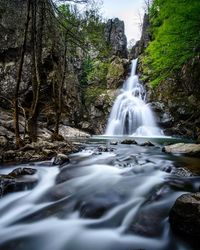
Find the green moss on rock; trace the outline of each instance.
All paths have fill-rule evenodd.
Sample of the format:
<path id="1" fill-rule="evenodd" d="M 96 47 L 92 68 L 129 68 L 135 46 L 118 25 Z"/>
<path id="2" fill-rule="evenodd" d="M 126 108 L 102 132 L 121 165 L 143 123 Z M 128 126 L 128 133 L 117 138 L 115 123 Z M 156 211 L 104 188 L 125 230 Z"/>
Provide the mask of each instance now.
<path id="1" fill-rule="evenodd" d="M 97 87 L 98 86 L 94 87 L 90 87 L 86 89 L 84 94 L 85 104 L 87 105 L 91 105 L 89 104 L 94 103 L 95 100 L 101 95 L 105 93 L 106 93 L 106 88 L 101 87 Z"/>

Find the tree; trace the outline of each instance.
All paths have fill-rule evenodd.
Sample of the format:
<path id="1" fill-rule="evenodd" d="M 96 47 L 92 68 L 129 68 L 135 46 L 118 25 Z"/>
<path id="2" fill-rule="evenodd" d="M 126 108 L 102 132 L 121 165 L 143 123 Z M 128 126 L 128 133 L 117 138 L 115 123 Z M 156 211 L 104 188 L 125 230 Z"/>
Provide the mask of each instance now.
<path id="1" fill-rule="evenodd" d="M 31 33 L 32 55 L 32 93 L 33 95 L 32 100 L 32 104 L 29 112 L 28 123 L 28 132 L 30 141 L 36 141 L 37 139 L 37 123 L 38 107 L 40 91 L 41 84 L 42 78 L 42 51 L 43 33 L 44 25 L 45 7 L 46 1 L 44 0 L 36 0 L 31 2 L 32 12 L 32 24 Z"/>
<path id="2" fill-rule="evenodd" d="M 146 51 L 146 55 L 144 59 L 145 72 L 151 72 L 150 78 L 152 85 L 156 86 L 163 80 L 172 75 L 177 73 L 183 64 L 195 56 L 199 48 L 200 40 L 199 26 L 200 20 L 199 12 L 200 10 L 200 4 L 199 0 L 194 0 L 191 5 L 191 1 L 179 0 L 178 2 L 171 0 L 154 0 L 150 9 L 150 16 L 152 40 L 149 45 Z"/>
<path id="3" fill-rule="evenodd" d="M 19 90 L 21 81 L 23 66 L 25 53 L 26 49 L 28 32 L 30 18 L 31 0 L 27 0 L 27 14 L 25 26 L 24 38 L 22 47 L 20 60 L 19 64 L 19 68 L 18 70 L 16 87 L 15 91 L 14 104 L 14 122 L 16 141 L 16 145 L 18 148 L 21 144 L 22 146 L 22 139 L 20 138 L 19 127 Z"/>

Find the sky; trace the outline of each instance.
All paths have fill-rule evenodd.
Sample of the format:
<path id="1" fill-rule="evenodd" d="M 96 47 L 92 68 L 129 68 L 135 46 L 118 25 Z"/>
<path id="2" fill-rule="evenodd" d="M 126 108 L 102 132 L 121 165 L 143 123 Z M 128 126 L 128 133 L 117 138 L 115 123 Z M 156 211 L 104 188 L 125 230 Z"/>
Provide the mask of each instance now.
<path id="1" fill-rule="evenodd" d="M 103 15 L 107 18 L 112 18 L 117 17 L 125 22 L 125 31 L 127 38 L 128 42 L 132 39 L 139 40 L 141 35 L 139 25 L 140 24 L 142 19 L 143 19 L 143 12 L 144 0 L 103 0 L 103 4 L 102 11 Z"/>

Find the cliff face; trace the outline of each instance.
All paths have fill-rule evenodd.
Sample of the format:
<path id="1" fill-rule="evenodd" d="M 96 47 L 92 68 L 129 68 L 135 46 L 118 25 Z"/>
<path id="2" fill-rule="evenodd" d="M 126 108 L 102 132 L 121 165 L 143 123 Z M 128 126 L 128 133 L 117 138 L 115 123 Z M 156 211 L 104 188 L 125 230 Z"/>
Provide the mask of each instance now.
<path id="1" fill-rule="evenodd" d="M 95 134 L 103 134 L 105 130 L 108 119 L 109 114 L 117 94 L 117 90 L 123 83 L 127 75 L 129 65 L 129 61 L 127 59 L 127 39 L 125 35 L 124 22 L 116 18 L 114 19 L 110 19 L 105 25 L 105 39 L 110 49 L 109 53 L 109 57 L 102 59 L 104 60 L 97 59 L 99 58 L 94 59 L 93 67 L 93 71 L 90 75 L 90 79 L 87 87 L 83 93 L 84 105 L 82 121 L 80 123 L 80 127 L 89 131 Z"/>
<path id="2" fill-rule="evenodd" d="M 144 15 L 143 22 L 141 38 L 140 40 L 136 42 L 136 43 L 131 50 L 129 57 L 132 59 L 134 59 L 138 58 L 140 54 L 144 52 L 144 51 L 147 47 L 150 40 L 151 35 L 149 31 L 150 25 L 149 18 L 147 14 L 145 13 Z"/>
<path id="3" fill-rule="evenodd" d="M 106 22 L 105 33 L 105 37 L 107 42 L 111 47 L 112 52 L 111 50 L 112 55 L 118 56 L 122 58 L 127 58 L 127 37 L 126 39 L 125 33 L 124 22 L 120 20 L 117 18 L 114 19 L 109 19 L 107 23 Z"/>
<path id="4" fill-rule="evenodd" d="M 144 80 L 144 84 L 147 90 L 148 101 L 152 103 L 152 107 L 157 114 L 157 121 L 160 126 L 164 128 L 165 133 L 171 135 L 179 135 L 184 136 L 195 139 L 200 138 L 200 67 L 200 58 L 199 53 L 193 58 L 184 64 L 180 70 L 176 74 L 171 77 L 166 78 L 164 81 L 160 82 L 158 86 L 152 87 L 150 82 Z M 148 16 L 146 14 L 144 18 L 143 30 L 142 34 L 141 39 L 133 48 L 131 52 L 131 57 L 135 58 L 139 56 L 139 59 L 146 57 L 145 51 L 151 38 L 151 34 L 149 32 L 150 24 L 148 20 Z M 143 66 L 141 62 L 142 60 L 139 60 L 139 70 L 141 75 L 143 74 Z"/>
<path id="5" fill-rule="evenodd" d="M 96 72 L 86 88 L 81 85 L 82 78 L 84 56 L 80 48 L 77 48 L 76 56 L 72 57 L 67 55 L 67 71 L 62 93 L 63 97 L 61 123 L 67 125 L 84 129 L 92 133 L 100 134 L 104 132 L 110 110 L 116 95 L 116 90 L 122 83 L 125 78 L 128 65 L 128 61 L 122 58 L 127 58 L 127 40 L 124 31 L 124 23 L 117 18 L 113 20 L 109 20 L 105 27 L 105 38 L 111 49 L 109 58 L 103 58 L 98 70 L 98 59 L 93 59 L 96 60 L 94 67 Z M 0 103 L 0 107 L 10 112 L 13 106 L 12 102 L 14 95 L 16 86 L 16 82 L 24 33 L 26 18 L 27 0 L 0 0 Z M 48 10 L 45 14 L 45 18 L 42 55 L 42 83 L 40 93 L 39 114 L 38 121 L 50 129 L 54 128 L 56 116 L 56 109 L 54 95 L 54 91 L 56 91 L 61 79 L 63 67 L 63 52 L 64 50 L 62 40 L 54 18 L 51 13 L 51 6 L 47 6 Z M 32 92 L 32 78 L 31 73 L 32 69 L 31 40 L 31 30 L 29 30 L 21 83 L 20 85 L 19 100 L 20 107 L 27 113 L 31 105 L 33 95 Z M 106 65 L 102 72 L 102 65 Z M 103 80 L 99 79 L 98 73 L 100 76 Z"/>
<path id="6" fill-rule="evenodd" d="M 154 107 L 156 112 L 160 115 L 158 121 L 166 128 L 166 133 L 171 134 L 180 135 L 195 139 L 200 138 L 200 95 L 199 91 L 200 87 L 200 63 L 198 55 L 183 65 L 183 66 L 178 75 L 167 79 L 159 84 L 159 86 L 154 88 L 147 88 L 150 90 L 148 91 L 149 101 L 154 101 Z M 166 124 L 162 124 L 162 118 L 164 114 L 166 120 Z"/>
<path id="7" fill-rule="evenodd" d="M 0 0 L 0 72 L 0 92 L 1 96 L 0 101 L 0 107 L 11 109 L 12 105 L 12 101 L 15 91 L 17 75 L 19 64 L 21 50 L 23 42 L 24 32 L 26 19 L 27 1 L 25 0 L 7 0 L 9 1 Z M 45 15 L 42 56 L 42 83 L 40 92 L 39 115 L 39 121 L 45 122 L 49 125 L 53 125 L 55 121 L 55 110 L 53 93 L 53 89 L 60 82 L 63 68 L 63 56 L 64 46 L 60 41 L 60 34 L 57 28 L 54 17 L 51 13 L 51 6 L 46 6 L 47 11 Z M 81 112 L 80 96 L 77 85 L 78 85 L 78 81 L 73 64 L 68 60 L 67 65 L 68 65 L 66 74 L 67 76 L 63 88 L 63 113 L 62 122 L 72 125 L 76 124 Z M 20 105 L 27 111 L 31 104 L 32 98 L 32 80 L 31 73 L 32 69 L 31 46 L 31 35 L 29 29 L 25 56 L 19 94 L 20 100 Z"/>

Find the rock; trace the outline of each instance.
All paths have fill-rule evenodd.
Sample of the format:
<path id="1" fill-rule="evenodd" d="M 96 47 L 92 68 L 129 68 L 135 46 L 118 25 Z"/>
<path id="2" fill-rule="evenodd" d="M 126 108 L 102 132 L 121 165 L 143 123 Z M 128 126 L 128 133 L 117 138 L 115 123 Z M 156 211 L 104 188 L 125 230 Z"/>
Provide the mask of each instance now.
<path id="1" fill-rule="evenodd" d="M 139 145 L 142 146 L 155 146 L 152 142 L 148 141 L 145 142 Z"/>
<path id="2" fill-rule="evenodd" d="M 16 191 L 21 191 L 33 188 L 37 183 L 38 181 L 39 180 L 35 177 L 26 177 L 29 175 L 34 175 L 37 171 L 36 169 L 28 168 L 17 168 L 7 175 L 0 175 L 0 196 L 2 196 L 8 193 Z"/>
<path id="3" fill-rule="evenodd" d="M 10 173 L 9 174 L 10 177 L 16 178 L 23 175 L 34 175 L 37 171 L 36 169 L 28 168 L 18 168 L 16 169 L 15 169 Z"/>
<path id="4" fill-rule="evenodd" d="M 14 136 L 14 132 L 9 131 L 9 130 L 4 127 L 0 125 L 0 135 L 1 135 L 9 139 L 12 139 L 13 141 Z"/>
<path id="5" fill-rule="evenodd" d="M 109 19 L 105 27 L 105 37 L 107 42 L 111 45 L 112 51 L 112 55 L 114 55 L 118 56 L 122 58 L 127 58 L 127 39 L 125 35 L 124 22 L 120 20 L 117 18 L 113 19 Z"/>
<path id="6" fill-rule="evenodd" d="M 118 142 L 116 141 L 112 141 L 111 143 L 110 141 L 110 145 L 118 145 Z"/>
<path id="7" fill-rule="evenodd" d="M 121 144 L 128 144 L 128 145 L 132 144 L 137 145 L 137 142 L 134 140 L 127 140 L 129 139 L 121 141 Z"/>
<path id="8" fill-rule="evenodd" d="M 107 82 L 107 88 L 110 89 L 116 89 L 120 87 L 123 83 L 125 79 L 128 72 L 129 61 L 125 59 L 122 59 L 118 57 L 114 57 L 114 60 L 109 64 L 108 71 L 106 78 Z"/>
<path id="9" fill-rule="evenodd" d="M 195 240 L 199 241 L 200 229 L 200 193 L 196 193 L 194 194 L 185 194 L 179 197 L 176 201 L 170 212 L 169 217 L 169 221 L 173 230 L 177 233 L 185 237 L 191 241 Z"/>
<path id="10" fill-rule="evenodd" d="M 82 131 L 78 129 L 63 125 L 60 125 L 60 130 L 59 130 L 61 135 L 67 140 L 70 137 L 83 137 L 87 138 L 91 136 L 89 134 Z"/>
<path id="11" fill-rule="evenodd" d="M 73 152 L 77 152 L 79 146 L 75 146 L 69 142 L 65 141 L 59 141 L 51 142 L 39 139 L 37 142 L 34 142 L 30 144 L 28 144 L 23 147 L 19 149 L 8 150 L 3 152 L 1 158 L 0 156 L 0 160 L 2 163 L 13 162 L 21 163 L 33 161 L 42 161 L 50 159 L 58 154 L 68 154 Z"/>
<path id="12" fill-rule="evenodd" d="M 175 154 L 183 154 L 189 156 L 191 156 L 200 157 L 200 145 L 198 144 L 193 144 L 177 143 L 179 144 L 168 145 L 170 146 L 166 146 L 161 150 L 164 152 Z"/>
<path id="13" fill-rule="evenodd" d="M 59 166 L 64 165 L 71 163 L 70 162 L 70 161 L 67 155 L 61 154 L 59 154 L 54 158 L 53 165 L 61 165 Z"/>
<path id="14" fill-rule="evenodd" d="M 138 57 L 142 52 L 143 54 L 144 49 L 147 48 L 148 44 L 150 40 L 150 33 L 149 29 L 150 25 L 149 18 L 148 14 L 145 14 L 143 19 L 143 23 L 141 39 L 138 41 L 136 43 L 131 50 L 129 57 L 132 59 L 133 58 L 138 58 Z"/>
<path id="15" fill-rule="evenodd" d="M 0 106 L 3 107 L 9 111 L 12 106 L 12 101 L 15 91 L 21 49 L 23 42 L 25 24 L 26 20 L 27 4 L 25 0 L 13 1 L 15 0 L 0 0 L 0 28 L 1 32 L 0 37 L 0 92 L 2 97 L 0 99 Z M 52 86 L 57 87 L 60 80 L 60 73 L 62 70 L 62 65 L 63 61 L 62 57 L 64 49 L 61 37 L 51 11 L 51 5 L 47 2 L 49 12 L 46 12 L 46 17 L 44 21 L 44 27 L 43 46 L 41 55 L 42 63 L 42 76 L 43 80 L 40 89 L 40 94 L 39 106 L 42 107 L 38 117 L 38 121 L 42 121 L 48 123 L 48 126 L 53 119 L 55 125 L 55 109 L 52 97 L 53 95 Z M 68 119 L 70 125 L 76 125 L 80 120 L 80 115 L 82 111 L 81 93 L 78 89 L 79 83 L 78 74 L 75 70 L 81 71 L 80 66 L 76 59 L 77 59 L 75 55 L 72 60 L 68 60 L 68 64 L 65 81 L 63 85 L 63 113 L 61 118 Z M 30 109 L 32 97 L 31 75 L 32 69 L 31 56 L 32 52 L 31 39 L 31 32 L 28 32 L 27 41 L 27 47 L 24 59 L 22 76 L 20 84 L 19 97 L 20 105 L 26 113 L 27 118 Z M 8 127 L 13 129 L 13 122 L 7 119 L 4 128 Z M 24 127 L 20 120 L 20 132 L 24 132 Z M 42 137 L 47 136 L 49 139 L 49 134 L 43 134 Z M 81 58 L 81 54 L 77 52 L 77 56 Z"/>
<path id="16" fill-rule="evenodd" d="M 87 130 L 91 132 L 93 134 L 103 134 L 105 130 L 108 117 L 112 107 L 115 99 L 118 93 L 118 90 L 105 90 L 102 94 L 93 96 L 93 97 L 88 103 L 88 107 L 87 109 L 88 113 L 87 118 L 89 122 L 89 127 L 87 127 Z M 81 124 L 82 128 L 84 127 Z"/>
<path id="17" fill-rule="evenodd" d="M 111 152 L 114 150 L 111 148 L 109 148 L 105 146 L 101 146 L 97 148 L 97 151 L 100 152 Z"/>
<path id="18" fill-rule="evenodd" d="M 108 210 L 114 207 L 122 202 L 123 198 L 118 194 L 115 192 L 111 190 L 107 190 L 106 193 L 95 193 L 95 195 L 91 194 L 89 197 L 85 197 L 81 199 L 83 200 L 78 201 L 74 208 L 75 210 L 79 210 L 80 214 L 81 217 L 86 218 L 92 218 L 94 219 L 102 217 Z"/>
<path id="19" fill-rule="evenodd" d="M 8 141 L 5 136 L 0 136 L 0 148 L 3 147 L 5 147 L 7 145 Z"/>

